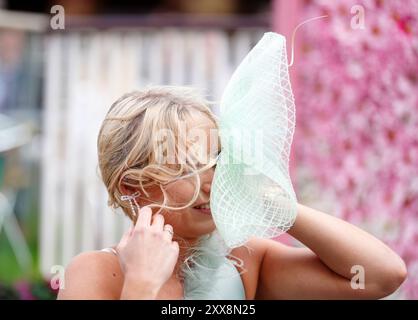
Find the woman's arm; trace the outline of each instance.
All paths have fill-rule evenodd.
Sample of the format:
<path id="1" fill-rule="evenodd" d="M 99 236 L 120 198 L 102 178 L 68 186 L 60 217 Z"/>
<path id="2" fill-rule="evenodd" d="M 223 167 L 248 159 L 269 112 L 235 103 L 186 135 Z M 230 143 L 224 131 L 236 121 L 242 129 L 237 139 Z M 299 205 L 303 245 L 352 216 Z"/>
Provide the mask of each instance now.
<path id="1" fill-rule="evenodd" d="M 383 243 L 371 235 L 344 221 L 314 209 L 298 204 L 298 213 L 295 223 L 288 233 L 304 244 L 308 248 L 292 248 L 275 241 L 269 240 L 265 241 L 266 248 L 261 268 L 257 297 L 263 299 L 333 299 L 356 298 L 380 298 L 388 295 L 396 290 L 402 283 L 406 277 L 406 268 L 402 259 Z M 352 266 L 360 266 L 364 271 L 364 289 L 351 287 L 351 280 L 360 269 L 356 269 L 352 274 Z"/>

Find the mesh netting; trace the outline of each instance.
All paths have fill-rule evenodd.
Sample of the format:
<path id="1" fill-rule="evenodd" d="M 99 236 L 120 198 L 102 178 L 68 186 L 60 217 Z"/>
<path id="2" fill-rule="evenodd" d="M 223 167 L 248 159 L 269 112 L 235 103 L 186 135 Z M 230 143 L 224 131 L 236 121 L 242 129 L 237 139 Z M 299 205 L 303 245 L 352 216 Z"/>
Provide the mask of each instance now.
<path id="1" fill-rule="evenodd" d="M 289 155 L 295 127 L 295 106 L 289 78 L 285 38 L 281 35 L 268 31 L 243 60 L 232 76 L 221 99 L 220 132 L 222 148 L 215 172 L 211 193 L 211 211 L 219 233 L 229 247 L 241 246 L 251 237 L 272 238 L 288 230 L 295 221 L 297 200 L 294 192 L 289 174 Z"/>

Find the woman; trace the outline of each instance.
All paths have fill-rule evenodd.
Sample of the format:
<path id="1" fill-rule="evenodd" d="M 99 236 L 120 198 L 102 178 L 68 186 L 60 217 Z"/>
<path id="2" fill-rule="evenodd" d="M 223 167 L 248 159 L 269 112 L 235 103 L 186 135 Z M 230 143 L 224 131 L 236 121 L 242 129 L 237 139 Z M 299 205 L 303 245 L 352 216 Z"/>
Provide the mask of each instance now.
<path id="1" fill-rule="evenodd" d="M 211 134 L 217 127 L 216 119 L 208 107 L 208 103 L 190 88 L 160 86 L 152 87 L 125 95 L 113 104 L 104 121 L 98 139 L 99 162 L 101 173 L 109 195 L 109 204 L 114 207 L 120 207 L 133 222 L 133 226 L 115 247 L 107 250 L 82 253 L 73 259 L 66 271 L 66 287 L 59 292 L 58 299 L 183 299 L 185 295 L 182 271 L 190 251 L 202 236 L 212 233 L 216 228 L 210 212 L 210 195 L 218 148 L 213 148 L 218 139 Z M 375 299 L 384 297 L 395 291 L 406 278 L 406 268 L 402 259 L 378 239 L 346 222 L 298 203 L 297 218 L 288 233 L 307 247 L 301 248 L 291 247 L 272 240 L 253 237 L 244 246 L 233 249 L 231 254 L 243 262 L 243 266 L 235 266 L 240 275 L 235 283 L 218 283 L 226 289 L 235 286 L 229 298 L 262 299 Z M 202 132 L 208 142 L 202 143 Z M 352 281 L 354 277 L 365 282 Z"/>

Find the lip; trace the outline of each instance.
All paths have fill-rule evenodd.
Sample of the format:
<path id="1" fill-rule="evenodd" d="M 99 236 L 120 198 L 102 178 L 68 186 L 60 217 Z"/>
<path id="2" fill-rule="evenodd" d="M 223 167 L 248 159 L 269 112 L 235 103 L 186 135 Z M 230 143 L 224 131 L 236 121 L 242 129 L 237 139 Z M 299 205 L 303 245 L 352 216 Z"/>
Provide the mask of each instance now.
<path id="1" fill-rule="evenodd" d="M 202 214 L 209 215 L 211 215 L 211 209 L 202 208 L 198 209 L 199 208 L 192 208 Z"/>

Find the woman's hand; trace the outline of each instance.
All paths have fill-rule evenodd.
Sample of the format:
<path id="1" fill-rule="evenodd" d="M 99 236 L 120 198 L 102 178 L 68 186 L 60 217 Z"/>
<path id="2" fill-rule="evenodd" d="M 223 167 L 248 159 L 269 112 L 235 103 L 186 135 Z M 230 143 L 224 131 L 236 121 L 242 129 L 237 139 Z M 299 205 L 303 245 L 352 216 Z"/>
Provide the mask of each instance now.
<path id="1" fill-rule="evenodd" d="M 125 278 L 123 291 L 120 299 L 134 297 L 130 293 L 141 291 L 145 296 L 154 298 L 165 282 L 170 278 L 174 270 L 179 254 L 179 247 L 177 242 L 172 240 L 172 235 L 168 230 L 173 231 L 172 225 L 164 224 L 164 217 L 160 214 L 155 214 L 152 220 L 152 210 L 148 207 L 143 207 L 140 212 L 135 226 L 130 229 L 122 238 L 116 249 L 118 253 L 121 266 Z"/>

